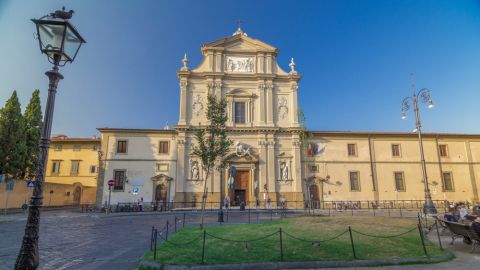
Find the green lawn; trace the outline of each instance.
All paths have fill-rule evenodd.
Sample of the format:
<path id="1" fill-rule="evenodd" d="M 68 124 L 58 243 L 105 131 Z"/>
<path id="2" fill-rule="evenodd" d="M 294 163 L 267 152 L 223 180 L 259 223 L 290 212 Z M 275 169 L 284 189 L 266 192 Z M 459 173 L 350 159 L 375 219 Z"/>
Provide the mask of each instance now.
<path id="1" fill-rule="evenodd" d="M 299 217 L 255 224 L 235 225 L 215 225 L 206 227 L 205 255 L 204 264 L 219 264 L 234 263 L 280 261 L 281 256 L 279 228 L 282 228 L 283 254 L 283 261 L 336 260 L 354 260 L 352 248 L 348 231 L 348 226 L 352 226 L 353 236 L 357 259 L 406 258 L 423 257 L 424 255 L 419 235 L 418 228 L 401 236 L 389 238 L 375 238 L 362 235 L 355 231 L 377 236 L 386 236 L 400 234 L 416 227 L 416 219 L 406 219 L 379 217 Z M 202 263 L 202 252 L 203 230 L 196 228 L 185 228 L 170 237 L 168 242 L 163 242 L 157 246 L 157 261 L 163 264 L 182 265 L 193 265 Z M 444 254 L 438 248 L 426 240 L 429 257 Z M 145 255 L 146 259 L 153 260 L 153 252 L 148 251 Z M 347 232 L 333 240 L 322 242 L 344 232 Z M 238 242 L 221 240 L 214 237 L 238 241 Z M 262 237 L 267 237 L 260 240 L 254 240 Z"/>

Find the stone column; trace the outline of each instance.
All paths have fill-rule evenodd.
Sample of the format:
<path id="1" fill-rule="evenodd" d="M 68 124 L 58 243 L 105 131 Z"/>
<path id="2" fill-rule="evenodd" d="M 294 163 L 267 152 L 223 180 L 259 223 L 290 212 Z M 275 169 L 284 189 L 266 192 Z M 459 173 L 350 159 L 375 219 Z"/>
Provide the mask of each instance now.
<path id="1" fill-rule="evenodd" d="M 263 81 L 258 83 L 258 88 L 259 104 L 257 112 L 257 123 L 260 125 L 265 126 L 266 124 L 266 105 L 265 88 L 266 86 L 264 82 Z"/>
<path id="2" fill-rule="evenodd" d="M 259 140 L 261 141 L 258 141 L 259 149 L 259 190 L 263 195 L 264 189 L 264 185 L 268 183 L 267 166 L 268 162 L 267 149 L 267 141 L 263 140 Z M 260 196 L 260 199 L 263 200 L 263 196 L 264 195 Z"/>
<path id="3" fill-rule="evenodd" d="M 294 135 L 293 138 L 292 146 L 293 158 L 293 167 L 291 167 L 292 174 L 292 178 L 294 181 L 294 191 L 298 193 L 302 192 L 302 181 L 303 177 L 301 167 L 302 166 L 301 161 L 301 143 L 300 139 L 298 135 Z"/>
<path id="4" fill-rule="evenodd" d="M 276 171 L 277 169 L 275 155 L 275 142 L 273 136 L 274 135 L 270 135 L 268 140 L 267 147 L 267 151 L 268 159 L 267 157 L 268 162 L 267 166 L 268 170 L 268 183 L 269 191 L 270 193 L 275 192 L 277 191 L 276 182 Z M 273 200 L 277 198 L 272 198 L 272 200 Z"/>
<path id="5" fill-rule="evenodd" d="M 189 176 L 185 176 L 186 166 L 188 163 L 188 161 L 186 161 L 187 156 L 186 158 L 185 152 L 186 144 L 185 134 L 183 134 L 178 137 L 177 142 L 177 162 L 176 171 L 177 179 L 174 180 L 178 183 L 175 186 L 176 192 L 180 192 L 184 195 L 182 197 L 178 197 L 176 198 L 177 200 L 186 201 L 187 182 L 186 179 Z"/>
<path id="6" fill-rule="evenodd" d="M 298 114 L 298 86 L 297 81 L 291 81 L 291 88 L 290 107 L 290 112 L 289 112 L 291 123 L 293 127 L 299 127 Z"/>
<path id="7" fill-rule="evenodd" d="M 266 126 L 274 126 L 273 117 L 274 106 L 273 93 L 273 89 L 274 87 L 272 82 L 268 82 L 266 85 L 265 89 L 266 93 L 266 107 L 265 105 L 266 112 L 266 116 L 267 121 Z"/>

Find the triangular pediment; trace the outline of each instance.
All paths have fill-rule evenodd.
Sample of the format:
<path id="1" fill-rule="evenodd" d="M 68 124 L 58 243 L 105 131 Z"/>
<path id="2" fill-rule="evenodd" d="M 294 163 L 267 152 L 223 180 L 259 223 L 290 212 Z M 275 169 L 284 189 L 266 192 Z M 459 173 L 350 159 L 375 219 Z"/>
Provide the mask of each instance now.
<path id="1" fill-rule="evenodd" d="M 273 46 L 266 43 L 257 39 L 252 38 L 242 34 L 238 34 L 233 36 L 219 39 L 212 42 L 206 44 L 202 46 L 202 50 L 214 48 L 221 48 L 227 51 L 265 51 L 275 53 L 277 52 L 277 48 L 273 47 Z"/>

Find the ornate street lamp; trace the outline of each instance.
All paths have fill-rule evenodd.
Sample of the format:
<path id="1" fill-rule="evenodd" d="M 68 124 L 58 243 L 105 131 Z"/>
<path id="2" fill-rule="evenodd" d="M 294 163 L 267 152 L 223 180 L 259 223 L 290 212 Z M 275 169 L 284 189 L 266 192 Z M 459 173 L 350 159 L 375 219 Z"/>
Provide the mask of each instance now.
<path id="1" fill-rule="evenodd" d="M 16 261 L 15 269 L 36 269 L 39 264 L 39 252 L 38 248 L 39 232 L 40 210 L 43 203 L 43 184 L 50 140 L 55 98 L 56 91 L 59 80 L 63 79 L 63 75 L 58 72 L 59 66 L 63 66 L 68 62 L 73 62 L 77 54 L 80 47 L 85 41 L 69 21 L 73 14 L 73 9 L 67 12 L 64 8 L 39 19 L 32 19 L 37 28 L 37 39 L 38 37 L 41 52 L 47 55 L 49 62 L 53 63 L 53 68 L 45 73 L 49 79 L 49 88 L 41 139 L 39 145 L 38 165 L 35 177 L 33 193 L 31 198 L 27 222 L 21 248 Z"/>
<path id="2" fill-rule="evenodd" d="M 405 120 L 406 118 L 406 112 L 410 109 L 412 101 L 413 103 L 416 122 L 416 127 L 415 132 L 418 132 L 418 137 L 420 149 L 421 161 L 423 177 L 425 202 L 423 208 L 424 214 L 436 214 L 437 210 L 432 200 L 431 193 L 429 187 L 425 161 L 422 137 L 420 115 L 418 105 L 418 97 L 420 97 L 423 103 L 428 103 L 428 108 L 433 108 L 433 103 L 429 89 L 425 88 L 421 89 L 417 93 L 414 85 L 412 85 L 413 97 L 407 97 L 403 99 L 402 104 L 402 114 L 401 118 Z"/>

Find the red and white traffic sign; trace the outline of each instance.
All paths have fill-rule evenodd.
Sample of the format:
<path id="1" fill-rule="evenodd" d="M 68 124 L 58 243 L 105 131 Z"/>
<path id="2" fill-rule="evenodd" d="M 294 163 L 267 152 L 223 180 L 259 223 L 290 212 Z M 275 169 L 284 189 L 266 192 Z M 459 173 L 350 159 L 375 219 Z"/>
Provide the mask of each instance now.
<path id="1" fill-rule="evenodd" d="M 108 186 L 112 187 L 113 185 L 114 187 L 115 181 L 115 180 L 108 180 Z"/>

